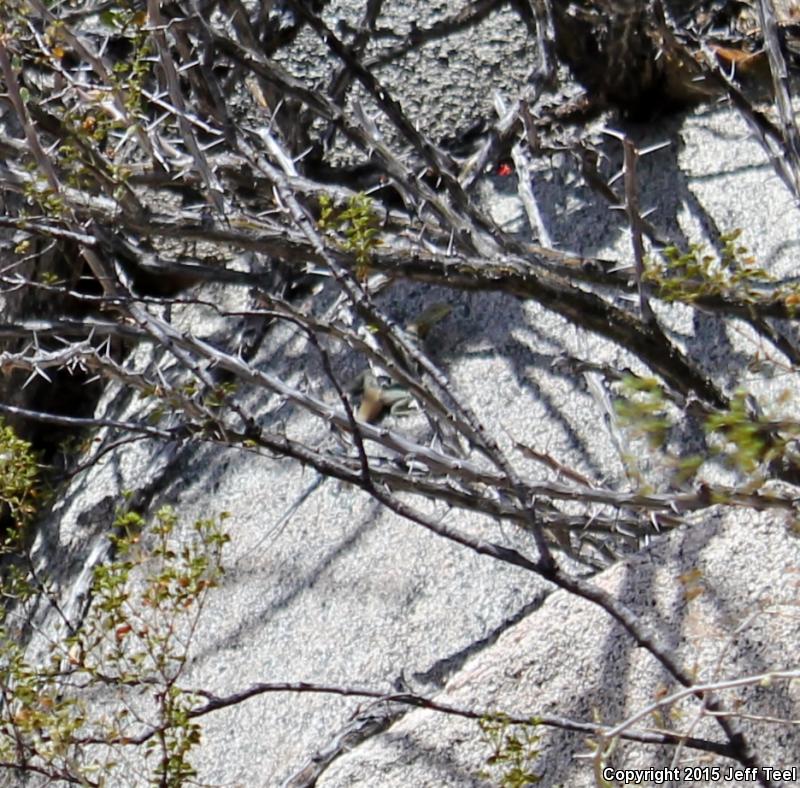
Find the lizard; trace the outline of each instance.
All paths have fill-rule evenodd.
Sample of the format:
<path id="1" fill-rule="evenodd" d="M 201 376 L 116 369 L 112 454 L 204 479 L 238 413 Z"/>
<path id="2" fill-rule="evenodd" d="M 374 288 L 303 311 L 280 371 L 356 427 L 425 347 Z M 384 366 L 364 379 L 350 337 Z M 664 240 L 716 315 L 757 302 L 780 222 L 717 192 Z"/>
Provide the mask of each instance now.
<path id="1" fill-rule="evenodd" d="M 348 388 L 348 393 L 360 395 L 360 402 L 355 416 L 360 420 L 369 423 L 376 421 L 388 410 L 393 416 L 408 415 L 414 411 L 413 398 L 403 386 L 392 382 L 384 376 L 377 376 L 369 369 L 362 372 L 356 377 Z"/>
<path id="2" fill-rule="evenodd" d="M 415 411 L 414 400 L 408 390 L 384 376 L 376 375 L 370 368 L 357 375 L 348 387 L 348 393 L 360 396 L 360 402 L 356 415 L 359 420 L 369 423 L 375 422 L 388 411 L 394 416 L 409 415 Z M 417 340 L 424 340 L 431 327 L 449 314 L 452 308 L 448 303 L 434 303 L 426 309 L 406 325 L 406 331 Z"/>
<path id="3" fill-rule="evenodd" d="M 385 376 L 377 375 L 369 368 L 357 375 L 346 389 L 351 394 L 361 396 L 356 415 L 357 419 L 369 423 L 378 420 L 387 410 L 396 416 L 409 415 L 415 411 L 414 399 L 408 390 Z M 432 327 L 452 311 L 451 305 L 438 302 L 429 306 L 406 325 L 406 330 L 412 337 L 423 341 Z M 275 538 L 281 530 L 308 498 L 329 478 L 317 471 L 315 477 L 273 526 L 267 532 L 254 549 L 258 549 L 263 541 Z"/>

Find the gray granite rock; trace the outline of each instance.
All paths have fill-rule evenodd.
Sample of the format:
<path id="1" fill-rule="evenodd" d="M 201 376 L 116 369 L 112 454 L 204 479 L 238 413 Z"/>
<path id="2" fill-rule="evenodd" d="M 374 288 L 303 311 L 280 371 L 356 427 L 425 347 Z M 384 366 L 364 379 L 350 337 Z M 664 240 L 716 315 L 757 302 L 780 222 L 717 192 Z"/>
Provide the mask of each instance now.
<path id="1" fill-rule="evenodd" d="M 386 690 L 404 686 L 454 704 L 531 715 L 541 712 L 613 724 L 673 688 L 661 670 L 598 609 L 551 587 L 530 573 L 481 557 L 386 512 L 371 498 L 285 459 L 209 444 L 143 442 L 119 448 L 73 481 L 41 530 L 34 552 L 42 572 L 53 575 L 68 615 L 83 609 L 92 567 L 106 559 L 112 514 L 124 491 L 133 491 L 133 503 L 152 512 L 164 502 L 175 507 L 187 532 L 193 520 L 226 510 L 231 537 L 224 583 L 206 604 L 182 684 L 225 696 L 259 682 L 312 682 Z M 624 489 L 627 469 L 604 413 L 573 361 L 646 371 L 630 350 L 591 334 L 533 302 L 493 293 L 458 293 L 403 283 L 383 294 L 383 305 L 399 322 L 433 301 L 448 300 L 454 311 L 428 338 L 428 351 L 506 449 L 516 440 L 550 453 L 570 469 Z M 599 576 L 597 581 L 661 631 L 701 682 L 794 667 L 798 643 L 795 607 L 800 554 L 795 533 L 776 515 L 735 510 L 705 513 Z M 691 115 L 627 128 L 641 147 L 667 140 L 669 147 L 643 158 L 639 171 L 643 206 L 657 208 L 650 221 L 678 240 L 714 243 L 720 231 L 742 227 L 742 239 L 776 276 L 793 275 L 797 211 L 738 116 L 728 107 L 704 107 Z M 205 785 L 279 786 L 367 708 L 367 701 L 324 694 L 271 692 L 203 718 L 203 741 L 193 760 Z M 512 93 L 526 75 L 527 41 L 500 10 L 479 31 L 411 56 L 386 77 L 435 134 L 485 112 L 494 88 Z M 479 785 L 487 751 L 474 723 L 424 711 L 403 713 L 392 707 L 392 726 L 335 759 L 317 783 L 324 786 Z M 578 174 L 566 157 L 536 163 L 530 175 L 547 232 L 557 248 L 629 261 L 630 241 L 624 220 L 577 187 Z M 659 316 L 689 353 L 701 355 L 719 384 L 729 390 L 742 382 L 766 400 L 797 390 L 793 377 L 766 379 L 751 374 L 747 366 L 757 349 L 748 328 L 678 306 L 660 306 Z M 543 730 L 534 766 L 546 785 L 593 785 L 586 735 Z M 284 326 L 272 330 L 257 363 L 294 381 L 307 380 L 313 392 L 332 403 L 335 398 L 302 336 Z M 417 500 L 416 505 L 465 531 L 535 556 L 531 535 L 506 523 Z M 513 181 L 492 175 L 480 182 L 481 203 L 521 238 L 532 235 Z M 747 728 L 764 764 L 791 767 L 798 745 L 795 728 L 753 722 Z M 747 713 L 798 719 L 796 684 L 777 681 L 770 687 L 748 689 L 743 696 Z M 622 744 L 608 762 L 619 767 L 669 767 L 673 751 Z M 324 440 L 326 425 L 289 407 L 280 412 L 288 434 Z M 213 314 L 188 308 L 172 317 L 182 327 L 208 338 L 222 329 Z M 97 414 L 121 420 L 146 406 L 110 387 Z M 63 631 L 56 616 L 41 615 L 29 653 Z M 130 754 L 114 783 L 145 784 L 140 755 Z M 218 306 L 241 308 L 239 290 L 198 291 Z M 241 394 L 267 420 L 276 400 L 259 391 Z M 682 726 L 697 716 L 696 706 L 685 700 L 667 711 Z M 132 368 L 167 364 L 165 357 L 145 349 L 128 362 Z M 424 430 L 422 417 L 388 417 L 389 427 Z M 429 58 L 456 62 L 444 81 Z M 319 60 L 319 43 L 308 41 L 303 60 Z M 716 733 L 709 720 L 697 720 L 696 736 Z M 424 9 L 416 4 L 395 13 L 414 20 Z M 679 764 L 731 765 L 692 759 L 684 750 Z M 603 148 L 618 160 L 619 143 L 609 137 Z"/>

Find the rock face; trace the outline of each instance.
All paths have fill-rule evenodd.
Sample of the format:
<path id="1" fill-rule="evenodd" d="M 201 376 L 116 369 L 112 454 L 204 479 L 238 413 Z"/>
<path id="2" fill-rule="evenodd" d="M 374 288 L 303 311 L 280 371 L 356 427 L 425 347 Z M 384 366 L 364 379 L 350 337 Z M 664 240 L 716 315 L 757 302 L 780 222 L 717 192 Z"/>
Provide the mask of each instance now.
<path id="1" fill-rule="evenodd" d="M 791 621 L 800 584 L 800 541 L 764 516 L 733 517 L 697 525 L 605 572 L 596 582 L 654 623 L 662 637 L 694 667 L 701 682 L 724 682 L 726 677 L 759 675 L 766 665 L 791 666 L 797 662 L 788 643 L 796 639 Z M 548 712 L 566 718 L 609 720 L 631 718 L 667 692 L 669 683 L 659 666 L 628 641 L 616 624 L 593 607 L 557 591 L 536 611 L 503 633 L 497 642 L 471 659 L 436 698 L 437 702 L 459 708 L 499 709 L 523 719 Z M 384 733 L 336 761 L 317 784 L 323 788 L 378 785 L 395 788 L 411 785 L 480 786 L 499 783 L 502 767 L 487 770 L 494 779 L 482 780 L 491 742 L 474 736 L 474 722 L 426 710 L 414 710 Z M 752 785 L 756 782 L 731 775 L 728 760 L 704 759 L 701 766 L 689 748 L 677 762 L 670 748 L 649 748 L 622 742 L 590 769 L 599 741 L 585 741 L 581 752 L 569 732 L 541 724 L 525 766 L 547 786 L 593 787 L 599 770 L 655 769 L 637 783 L 678 785 L 697 768 L 708 768 L 709 784 L 724 786 Z M 798 785 L 791 771 L 800 738 L 795 730 L 785 730 L 777 737 L 766 728 L 751 724 L 746 731 L 764 765 L 789 773 L 790 779 L 777 778 L 775 784 Z M 693 736 L 715 738 L 714 725 L 683 696 L 655 709 L 631 728 L 664 720 L 694 719 Z M 789 712 L 798 708 L 798 694 L 784 675 L 774 696 L 768 700 L 755 684 L 736 694 L 740 702 Z M 612 777 L 612 785 L 623 781 L 620 776 Z"/>
<path id="2" fill-rule="evenodd" d="M 370 499 L 331 480 L 318 487 L 297 465 L 227 448 L 147 442 L 117 449 L 75 480 L 44 525 L 35 552 L 42 574 L 59 580 L 62 611 L 80 608 L 91 568 L 108 557 L 107 534 L 122 490 L 133 490 L 142 509 L 170 503 L 179 511 L 188 536 L 192 520 L 226 509 L 233 541 L 228 550 L 226 580 L 207 605 L 181 682 L 223 697 L 263 682 L 313 682 L 393 692 L 406 687 L 453 705 L 533 716 L 546 713 L 590 723 L 596 717 L 613 724 L 674 688 L 655 664 L 596 608 L 550 588 L 534 576 L 476 555 L 381 511 Z M 704 681 L 791 667 L 797 633 L 791 624 L 795 574 L 800 563 L 796 540 L 781 517 L 770 513 L 744 522 L 734 510 L 723 519 L 701 514 L 655 547 L 610 570 L 597 581 L 637 612 Z M 203 742 L 191 759 L 205 782 L 250 786 L 312 785 L 312 777 L 327 787 L 386 785 L 487 785 L 478 776 L 491 752 L 475 723 L 365 700 L 301 693 L 270 693 L 203 717 Z M 506 430 L 528 445 L 546 447 L 571 470 L 624 483 L 624 470 L 602 411 L 568 361 L 626 369 L 638 364 L 628 353 L 534 304 L 497 294 L 464 294 L 436 336 L 454 386 L 480 406 L 488 430 Z M 778 265 L 793 265 L 782 241 L 793 233 L 792 212 L 757 212 L 745 195 L 767 182 L 769 172 L 741 126 L 726 112 L 686 122 L 681 157 L 642 162 L 646 194 L 677 222 L 708 216 L 753 227 L 746 242 Z M 628 238 L 608 211 L 568 217 L 563 207 L 571 192 L 552 185 L 545 220 L 554 235 L 606 256 L 627 254 Z M 529 765 L 549 785 L 592 785 L 592 762 L 574 759 L 587 750 L 585 735 L 555 730 L 542 735 Z M 677 326 L 723 380 L 737 381 L 749 359 L 708 323 L 691 323 L 679 312 Z M 285 328 L 273 330 L 257 365 L 287 379 L 325 379 L 309 362 L 308 343 Z M 448 516 L 462 529 L 532 553 L 529 534 L 459 512 Z M 792 686 L 779 682 L 745 701 L 756 712 L 795 720 L 800 712 Z M 766 765 L 784 765 L 797 746 L 793 728 L 775 735 L 756 725 L 747 733 Z M 671 763 L 674 751 L 619 744 L 608 763 L 621 769 Z M 222 337 L 209 312 L 186 306 L 180 324 L 183 331 L 218 342 Z M 139 405 L 112 387 L 101 402 L 97 415 L 120 420 L 134 419 Z M 411 286 L 390 291 L 392 302 L 418 312 L 418 303 L 447 293 Z M 142 785 L 149 768 L 131 750 L 118 784 Z M 663 714 L 681 730 L 699 712 L 694 706 L 676 704 Z M 293 436 L 321 433 L 312 420 L 296 414 L 285 425 Z M 234 291 L 210 291 L 200 300 L 236 312 Z M 60 619 L 52 614 L 36 624 L 40 633 L 63 635 Z M 145 354 L 128 362 L 144 369 L 168 362 Z M 781 189 L 773 180 L 766 204 L 781 204 Z M 729 155 L 751 166 L 724 171 Z M 716 737 L 706 720 L 696 734 Z M 725 130 L 725 146 L 713 147 Z"/>
<path id="3" fill-rule="evenodd" d="M 92 572 L 112 560 L 115 511 L 122 503 L 150 515 L 165 503 L 179 513 L 174 556 L 192 539 L 194 521 L 228 511 L 227 572 L 186 639 L 191 647 L 177 681 L 195 710 L 227 697 L 197 719 L 203 735 L 190 757 L 201 783 L 246 786 L 479 786 L 502 781 L 474 719 L 444 717 L 380 698 L 410 692 L 470 711 L 555 716 L 577 724 L 537 729 L 527 765 L 547 785 L 595 785 L 595 767 L 638 768 L 695 765 L 726 769 L 738 761 L 687 747 L 618 742 L 594 761 L 583 756 L 601 739 L 595 723 L 613 726 L 645 708 L 635 726 L 642 738 L 667 731 L 707 739 L 709 750 L 734 755 L 716 720 L 695 697 L 647 708 L 680 688 L 672 675 L 599 607 L 553 586 L 536 573 L 537 540 L 478 449 L 460 446 L 422 410 L 362 426 L 365 456 L 356 454 L 335 382 L 364 367 L 380 327 L 363 323 L 295 225 L 272 225 L 288 215 L 271 182 L 224 161 L 219 177 L 233 173 L 254 213 L 217 225 L 198 209 L 189 236 L 216 239 L 230 254 L 212 260 L 229 278 L 195 286 L 170 305 L 152 296 L 137 300 L 167 343 L 122 320 L 130 344 L 97 403 L 92 462 L 67 479 L 36 533 L 31 563 L 46 586 L 26 621 L 27 655 L 33 662 L 77 630 L 92 610 Z M 642 351 L 545 292 L 601 293 L 634 324 L 637 306 L 629 226 L 586 185 L 590 180 L 618 208 L 622 198 L 608 184 L 621 161 L 619 143 L 598 124 L 537 148 L 538 117 L 527 107 L 519 124 L 496 135 L 517 145 L 497 170 L 480 169 L 468 202 L 441 203 L 445 219 L 483 212 L 491 254 L 458 257 L 460 235 L 419 230 L 411 221 L 430 216 L 422 203 L 395 228 L 414 253 L 370 279 L 370 299 L 399 326 L 441 301 L 452 309 L 418 345 L 447 378 L 449 389 L 479 414 L 479 430 L 503 445 L 530 493 L 519 506 L 543 521 L 561 571 L 585 582 L 599 568 L 594 587 L 623 605 L 699 683 L 757 676 L 739 693 L 720 691 L 727 709 L 754 717 L 741 724 L 759 764 L 788 768 L 799 747 L 797 727 L 764 721 L 800 719 L 796 680 L 798 575 L 800 563 L 793 498 L 786 482 L 767 479 L 762 499 L 747 487 L 711 506 L 708 484 L 736 484 L 734 472 L 709 462 L 708 482 L 684 485 L 622 427 L 611 388 L 629 373 L 649 382 L 667 363 L 658 356 L 648 368 Z M 658 148 L 638 162 L 639 197 L 657 236 L 721 251 L 721 233 L 742 228 L 741 241 L 778 282 L 796 276 L 796 208 L 733 109 L 714 105 L 683 118 L 623 128 L 639 149 Z M 675 355 L 691 356 L 713 385 L 728 395 L 743 384 L 766 409 L 760 432 L 771 435 L 797 415 L 792 329 L 774 319 L 780 298 L 761 324 L 750 309 L 712 311 L 724 297 L 706 298 L 703 310 L 652 296 L 652 307 Z M 687 75 L 651 3 L 553 3 L 559 52 L 587 89 L 623 106 L 640 107 Z M 487 111 L 489 86 L 526 96 L 524 68 L 496 86 L 494 63 L 519 67 L 520 27 L 506 6 L 470 37 L 431 53 L 416 50 L 380 77 L 423 128 L 447 124 L 432 109 Z M 289 245 L 288 264 L 313 272 L 313 286 L 298 287 L 281 321 L 265 308 L 269 265 Z M 125 742 L 121 756 L 101 753 L 107 785 L 147 785 L 159 754 Z M 310 448 L 303 461 L 328 460 L 357 471 L 353 485 L 320 476 L 280 449 L 290 445 Z M 669 429 L 671 460 L 710 450 L 700 425 Z M 152 682 L 130 692 L 129 733 L 154 725 Z M 199 382 L 221 369 L 197 348 L 220 349 L 231 369 L 247 373 L 203 399 Z M 409 30 L 435 25 L 451 6 L 420 1 L 399 10 Z M 168 209 L 156 205 L 136 234 L 161 226 L 169 238 L 184 207 L 177 198 Z M 313 88 L 326 56 L 317 38 L 302 41 Z M 381 504 L 386 469 L 401 469 L 397 512 Z M 125 681 L 90 699 L 92 712 L 119 708 Z M 475 470 L 482 508 L 462 506 L 467 468 Z M 53 784 L 55 777 L 0 773 L 2 786 Z M 361 462 L 374 474 L 372 496 L 356 488 Z M 411 282 L 409 272 L 434 246 L 435 264 Z M 599 174 L 584 167 L 589 144 L 599 162 L 616 162 Z M 168 186 L 192 168 L 191 157 L 177 157 Z M 82 655 L 74 645 L 60 655 L 66 676 Z M 698 400 L 695 394 L 668 403 L 682 418 Z M 329 12 L 359 21 L 363 3 Z M 253 159 L 277 166 L 274 142 Z M 298 330 L 297 314 L 314 321 L 319 335 Z M 108 634 L 113 647 L 133 634 L 119 627 Z M 296 189 L 316 193 L 309 179 L 294 175 Z M 228 434 L 213 421 L 229 405 Z M 367 115 L 363 103 L 347 109 L 358 122 Z M 328 344 L 332 326 L 351 343 Z M 432 68 L 453 59 L 456 75 Z M 342 240 L 331 242 L 331 254 L 344 258 Z M 533 235 L 551 246 L 531 253 Z M 248 127 L 249 144 L 259 144 L 259 129 Z M 376 130 L 374 153 L 389 145 Z M 184 411 L 201 415 L 185 430 Z M 487 267 L 497 276 L 474 287 Z M 135 442 L 119 429 L 139 426 Z M 426 192 L 438 207 L 445 192 Z M 255 62 L 251 47 L 237 65 Z M 279 79 L 259 60 L 257 72 Z"/>

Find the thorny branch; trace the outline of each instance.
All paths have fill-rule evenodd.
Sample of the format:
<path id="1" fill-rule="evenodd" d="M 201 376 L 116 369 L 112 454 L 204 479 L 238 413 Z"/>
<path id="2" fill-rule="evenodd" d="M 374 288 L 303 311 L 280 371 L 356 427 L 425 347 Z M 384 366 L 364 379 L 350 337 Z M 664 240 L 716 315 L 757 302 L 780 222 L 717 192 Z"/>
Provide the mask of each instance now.
<path id="1" fill-rule="evenodd" d="M 798 423 L 746 414 L 763 441 L 761 485 L 713 486 L 698 476 L 682 480 L 683 488 L 637 489 L 576 474 L 542 448 L 507 444 L 458 393 L 442 366 L 434 362 L 425 334 L 396 319 L 381 294 L 401 280 L 457 291 L 493 291 L 540 305 L 628 350 L 657 380 L 665 402 L 684 420 L 728 413 L 732 400 L 699 359 L 689 357 L 657 322 L 651 303 L 665 297 L 665 284 L 650 277 L 649 256 L 658 254 L 664 234 L 639 211 L 635 144 L 624 136 L 624 201 L 603 178 L 598 135 L 563 132 L 564 107 L 550 107 L 540 94 L 553 74 L 553 10 L 550 3 L 511 4 L 537 34 L 542 52 L 536 96 L 523 96 L 493 124 L 481 122 L 478 138 L 436 143 L 388 90 L 378 68 L 439 37 L 477 23 L 504 3 L 477 2 L 426 30 L 415 29 L 388 48 L 380 26 L 381 2 L 371 2 L 357 30 L 335 32 L 306 1 L 289 0 L 296 17 L 279 31 L 270 15 L 226 14 L 212 2 L 203 15 L 150 1 L 147 16 L 125 9 L 101 25 L 91 0 L 62 20 L 36 0 L 29 19 L 11 2 L 0 38 L 0 76 L 15 119 L 6 122 L 0 185 L 3 263 L 0 279 L 10 305 L 0 329 L 0 365 L 14 386 L 60 373 L 137 392 L 147 404 L 139 416 L 56 414 L 37 402 L 35 385 L 26 406 L 2 404 L 0 411 L 25 422 L 98 430 L 103 440 L 74 464 L 83 470 L 132 435 L 174 442 L 205 441 L 295 460 L 367 492 L 390 510 L 468 549 L 534 573 L 605 610 L 719 721 L 728 743 L 680 739 L 681 743 L 754 765 L 757 760 L 710 686 L 701 688 L 646 621 L 561 562 L 557 551 L 594 570 L 713 505 L 772 508 L 795 515 L 800 462 L 789 446 L 800 433 Z M 553 248 L 526 171 L 555 150 L 570 153 L 593 189 L 625 211 L 633 234 L 633 261 L 592 259 Z M 758 3 L 781 124 L 769 120 L 719 68 L 698 30 L 670 30 L 668 59 L 680 50 L 706 82 L 706 95 L 725 95 L 755 129 L 784 181 L 797 193 L 800 156 L 788 102 L 791 86 L 771 3 Z M 698 290 L 686 303 L 724 320 L 743 320 L 790 365 L 799 351 L 773 319 L 794 320 L 800 294 L 777 283 L 739 289 L 726 283 Z M 538 245 L 498 227 L 475 197 L 475 183 L 508 158 L 515 163 L 522 196 Z M 359 421 L 346 377 L 366 365 L 382 394 L 385 375 L 424 411 L 425 427 Z M 336 64 L 326 87 L 312 86 L 264 53 L 291 42 L 304 24 L 317 34 Z M 421 499 L 516 524 L 532 536 L 535 555 L 443 523 L 415 503 Z M 270 338 L 293 327 L 315 349 L 305 378 L 270 354 Z M 326 428 L 318 442 L 288 437 L 285 406 Z M 481 716 L 409 694 L 390 696 L 353 690 L 357 694 L 469 716 Z M 226 327 L 210 337 L 182 318 L 194 309 L 212 312 Z M 623 724 L 612 733 L 646 743 L 672 742 L 671 734 L 633 733 Z M 350 211 L 350 229 L 323 227 L 326 200 L 340 218 Z M 608 392 L 622 398 L 623 373 L 617 369 L 601 376 Z M 243 293 L 247 308 L 220 306 L 213 292 Z M 549 723 L 600 736 L 601 727 L 553 718 Z M 306 685 L 265 685 L 260 691 L 338 691 Z M 590 363 L 589 359 L 553 360 L 553 370 Z M 216 697 L 197 716 L 223 705 Z M 354 98 L 356 83 L 367 98 Z"/>

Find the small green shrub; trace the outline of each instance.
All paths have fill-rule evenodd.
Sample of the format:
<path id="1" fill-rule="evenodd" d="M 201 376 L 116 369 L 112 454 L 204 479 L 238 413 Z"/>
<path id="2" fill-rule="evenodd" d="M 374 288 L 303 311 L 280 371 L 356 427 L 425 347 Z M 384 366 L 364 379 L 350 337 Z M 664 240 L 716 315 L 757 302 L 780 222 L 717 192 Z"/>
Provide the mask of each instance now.
<path id="1" fill-rule="evenodd" d="M 722 250 L 719 257 L 706 253 L 701 244 L 691 244 L 686 252 L 681 252 L 677 247 L 669 246 L 662 250 L 660 258 L 650 258 L 646 264 L 645 281 L 656 285 L 658 297 L 668 301 L 681 301 L 691 303 L 704 296 L 721 296 L 751 302 L 764 298 L 764 286 L 774 283 L 774 279 L 763 269 L 756 267 L 746 247 L 735 243 L 742 232 L 738 229 L 722 236 Z"/>
<path id="2" fill-rule="evenodd" d="M 349 198 L 345 207 L 337 209 L 329 196 L 323 195 L 320 199 L 320 217 L 318 221 L 319 229 L 333 236 L 341 248 L 355 256 L 355 275 L 360 280 L 365 280 L 369 273 L 369 265 L 372 252 L 380 243 L 378 236 L 378 219 L 371 199 L 362 192 Z"/>
<path id="3" fill-rule="evenodd" d="M 532 765 L 539 754 L 538 746 L 539 736 L 536 732 L 536 719 L 527 724 L 512 723 L 506 714 L 498 714 L 485 717 L 478 721 L 484 740 L 491 749 L 491 753 L 486 761 L 486 767 L 478 775 L 480 779 L 487 780 L 502 788 L 521 788 L 538 783 L 542 778 L 532 770 Z"/>
<path id="4" fill-rule="evenodd" d="M 26 527 L 35 515 L 41 491 L 39 484 L 39 467 L 36 454 L 29 442 L 19 437 L 13 428 L 0 419 L 0 522 L 6 523 L 6 530 L 0 543 L 3 552 L 14 552 L 19 548 L 25 535 Z"/>
<path id="5" fill-rule="evenodd" d="M 149 784 L 177 788 L 196 775 L 189 756 L 201 737 L 200 726 L 189 714 L 198 699 L 179 685 L 206 596 L 217 585 L 223 573 L 222 550 L 229 539 L 222 526 L 225 516 L 195 521 L 193 538 L 176 539 L 177 515 L 164 507 L 149 524 L 136 512 L 121 512 L 115 520 L 114 559 L 95 568 L 90 593 L 94 601 L 79 631 L 50 644 L 48 658 L 32 663 L 20 643 L 18 629 L 5 619 L 0 629 L 0 756 L 1 768 L 47 775 L 51 778 L 91 786 L 114 784 L 120 747 L 143 744 L 146 761 L 150 764 Z"/>

